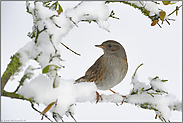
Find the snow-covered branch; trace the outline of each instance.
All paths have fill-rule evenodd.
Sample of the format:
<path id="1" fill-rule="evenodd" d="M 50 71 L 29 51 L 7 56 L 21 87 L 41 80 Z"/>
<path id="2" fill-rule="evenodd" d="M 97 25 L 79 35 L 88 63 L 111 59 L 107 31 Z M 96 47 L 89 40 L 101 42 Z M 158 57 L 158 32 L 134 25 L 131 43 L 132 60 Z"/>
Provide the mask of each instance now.
<path id="1" fill-rule="evenodd" d="M 166 14 L 166 11 L 162 10 L 158 5 L 160 4 L 159 2 L 151 1 L 106 1 L 106 4 L 111 3 L 117 2 L 119 3 L 123 3 L 131 6 L 138 9 L 142 12 L 142 14 L 148 17 L 152 21 L 151 26 L 155 26 L 157 23 L 159 27 L 162 28 L 160 24 L 159 25 L 159 20 L 160 20 L 163 22 L 161 23 L 162 25 L 164 20 L 165 21 L 170 25 L 170 22 L 167 20 L 173 20 L 174 22 L 174 19 L 170 19 L 169 16 L 173 14 L 175 11 L 177 16 L 179 14 L 177 14 L 180 7 L 182 7 L 182 4 L 181 6 L 177 6 L 170 14 Z M 169 1 L 163 1 L 161 2 L 165 5 L 169 5 L 174 4 L 177 2 Z"/>
<path id="2" fill-rule="evenodd" d="M 28 13 L 32 15 L 33 19 L 33 28 L 32 32 L 29 32 L 28 35 L 32 40 L 17 52 L 12 58 L 12 60 L 8 66 L 1 79 L 1 95 L 24 100 L 30 101 L 31 103 L 35 101 L 41 103 L 39 99 L 35 97 L 34 93 L 28 96 L 25 93 L 21 95 L 17 94 L 17 90 L 19 93 L 24 87 L 30 78 L 30 83 L 34 83 L 33 81 L 42 77 L 43 80 L 51 82 L 51 89 L 58 89 L 59 84 L 60 80 L 60 76 L 58 75 L 58 71 L 63 67 L 60 63 L 61 59 L 61 55 L 60 50 L 58 47 L 60 45 L 62 38 L 68 34 L 68 32 L 80 22 L 85 21 L 89 22 L 93 21 L 97 23 L 99 27 L 109 31 L 109 25 L 108 21 L 109 13 L 108 6 L 103 2 L 93 2 L 91 7 L 91 2 L 83 2 L 79 3 L 75 8 L 69 9 L 64 12 L 63 11 L 58 1 L 52 4 L 49 2 L 38 2 L 36 1 L 32 4 L 26 1 L 26 8 Z M 37 61 L 41 67 L 42 70 L 42 74 L 34 78 L 31 74 L 31 68 L 29 72 L 28 72 L 30 76 L 25 72 L 17 88 L 13 93 L 4 91 L 4 88 L 9 79 L 18 74 L 22 71 L 26 64 L 30 59 Z M 65 106 L 63 111 L 58 113 L 62 116 L 65 112 L 70 106 L 70 102 L 69 105 Z M 41 87 L 37 86 L 33 88 L 37 88 L 38 91 Z M 47 105 L 51 102 L 47 101 L 45 105 Z M 71 101 L 74 105 L 75 102 L 72 102 L 73 98 Z M 60 99 L 57 103 L 59 104 Z M 40 97 L 44 95 L 43 93 Z M 47 76 L 42 75 L 43 74 Z M 43 78 L 47 77 L 49 78 Z M 52 99 L 49 100 L 52 101 Z M 95 88 L 94 84 L 93 85 Z"/>
<path id="3" fill-rule="evenodd" d="M 75 84 L 74 85 L 75 80 L 65 80 L 61 78 L 60 77 L 57 81 L 57 88 L 52 88 L 53 81 L 49 78 L 44 75 L 41 74 L 38 76 L 30 82 L 24 82 L 23 88 L 19 89 L 18 93 L 26 98 L 33 98 L 36 102 L 44 104 L 46 106 L 50 105 L 51 103 L 56 101 L 57 99 L 56 105 L 51 107 L 50 111 L 56 113 L 57 113 L 61 116 L 64 116 L 68 111 L 72 114 L 74 114 L 74 108 L 76 103 L 87 102 L 95 103 L 97 99 L 96 91 L 97 91 L 96 85 L 92 82 L 79 83 Z M 133 88 L 131 90 L 128 95 L 122 96 L 121 94 L 117 93 L 112 94 L 108 95 L 104 94 L 101 94 L 103 100 L 99 100 L 99 103 L 114 103 L 118 105 L 118 104 L 127 103 L 133 104 L 141 108 L 150 110 L 154 110 L 156 114 L 160 119 L 164 119 L 164 121 L 169 120 L 170 116 L 172 110 L 182 111 L 182 104 L 180 101 L 176 100 L 176 97 L 171 94 L 169 94 L 164 86 L 164 85 L 167 80 L 162 80 L 157 77 L 153 78 L 149 78 L 150 81 L 148 85 L 138 80 L 137 74 L 133 74 L 131 84 L 133 84 Z"/>
<path id="4" fill-rule="evenodd" d="M 60 44 L 64 45 L 61 41 L 63 37 L 67 35 L 71 29 L 78 26 L 78 23 L 85 21 L 89 22 L 93 21 L 97 23 L 99 27 L 108 31 L 109 31 L 109 27 L 108 18 L 113 17 L 114 13 L 113 12 L 109 13 L 109 9 L 105 2 L 91 2 L 82 2 L 72 9 L 67 9 L 64 13 L 58 1 L 50 5 L 50 2 L 34 2 L 33 5 L 27 2 L 26 7 L 28 13 L 32 15 L 33 19 L 33 31 L 27 34 L 32 40 L 26 45 L 17 52 L 12 58 L 12 60 L 8 66 L 1 79 L 1 94 L 4 96 L 30 101 L 33 109 L 36 110 L 33 105 L 35 102 L 46 106 L 45 110 L 40 113 L 44 115 L 48 111 L 52 112 L 56 121 L 58 117 L 63 117 L 64 115 L 68 115 L 73 116 L 74 112 L 74 108 L 76 103 L 87 102 L 95 103 L 97 99 L 96 93 L 97 89 L 96 85 L 92 82 L 78 83 L 74 84 L 75 80 L 65 80 L 59 76 L 59 72 L 63 67 L 61 64 L 61 52 L 59 48 L 58 48 Z M 182 111 L 182 103 L 176 100 L 174 96 L 168 93 L 168 92 L 164 87 L 166 80 L 160 80 L 159 77 L 149 78 L 149 85 L 146 84 L 138 80 L 136 72 L 132 77 L 131 84 L 133 84 L 133 87 L 129 93 L 129 94 L 124 96 L 118 93 L 114 93 L 109 95 L 101 94 L 103 100 L 99 100 L 99 103 L 105 103 L 103 102 L 119 104 L 125 103 L 129 103 L 144 109 L 154 110 L 157 116 L 161 119 L 165 120 L 169 120 L 171 111 L 173 110 Z M 40 68 L 36 68 L 29 66 L 25 71 L 23 76 L 20 81 L 20 83 L 15 91 L 11 93 L 4 91 L 4 87 L 10 78 L 22 71 L 26 64 L 30 59 L 35 60 L 40 66 Z M 33 74 L 35 69 L 38 69 L 42 71 L 37 77 Z M 66 45 L 65 47 L 69 49 Z"/>
<path id="5" fill-rule="evenodd" d="M 39 2 L 35 1 L 33 5 L 26 1 L 26 8 L 28 13 L 32 15 L 33 19 L 33 28 L 32 32 L 29 32 L 28 35 L 32 40 L 17 52 L 12 58 L 12 60 L 8 66 L 1 79 L 2 80 L 1 85 L 1 91 L 11 77 L 12 79 L 14 75 L 18 75 L 19 72 L 23 70 L 23 67 L 25 67 L 27 62 L 31 59 L 36 61 L 41 65 L 41 69 L 48 68 L 46 74 L 50 77 L 54 79 L 59 69 L 63 67 L 60 63 L 61 59 L 61 55 L 60 50 L 58 47 L 60 44 L 63 37 L 67 35 L 72 28 L 76 26 L 79 22 L 86 21 L 95 21 L 102 29 L 108 30 L 109 25 L 107 20 L 109 16 L 109 11 L 107 5 L 105 5 L 105 2 L 93 2 L 91 7 L 91 2 L 82 2 L 72 9 L 68 9 L 64 13 L 59 3 L 55 2 L 54 4 L 50 5 L 51 2 Z M 57 6 L 60 8 L 57 10 Z"/>

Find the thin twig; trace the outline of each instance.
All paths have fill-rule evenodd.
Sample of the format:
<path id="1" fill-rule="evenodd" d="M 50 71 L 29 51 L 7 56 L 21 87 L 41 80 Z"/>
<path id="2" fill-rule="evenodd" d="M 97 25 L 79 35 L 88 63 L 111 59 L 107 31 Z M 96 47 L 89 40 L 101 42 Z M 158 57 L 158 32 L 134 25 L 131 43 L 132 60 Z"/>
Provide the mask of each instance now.
<path id="1" fill-rule="evenodd" d="M 28 76 L 28 74 L 24 74 L 20 81 L 19 80 L 19 84 L 15 91 L 12 93 L 16 93 L 23 84 L 26 79 L 31 77 Z"/>
<path id="2" fill-rule="evenodd" d="M 47 29 L 45 25 L 44 27 L 40 32 L 37 26 L 36 28 L 37 32 L 36 38 L 35 36 L 35 41 L 34 41 L 36 45 L 38 38 L 39 34 L 46 30 Z"/>
<path id="3" fill-rule="evenodd" d="M 171 12 L 168 16 L 172 15 L 174 12 L 178 11 L 181 6 L 182 8 L 182 5 L 180 5 L 180 6 L 176 8 L 173 12 Z"/>
<path id="4" fill-rule="evenodd" d="M 40 111 L 35 108 L 33 103 L 31 101 L 31 107 L 36 111 L 41 114 L 41 111 Z M 53 122 L 47 115 L 43 114 L 42 115 L 52 122 Z"/>
<path id="5" fill-rule="evenodd" d="M 56 58 L 55 57 L 59 59 L 60 61 L 64 61 L 64 60 L 60 58 L 60 54 L 57 54 L 53 56 L 49 56 L 51 57 L 49 61 L 49 63 L 54 59 L 52 58 Z M 62 66 L 63 68 L 65 67 L 63 66 Z"/>
<path id="6" fill-rule="evenodd" d="M 157 23 L 160 28 L 162 28 L 159 23 Z"/>
<path id="7" fill-rule="evenodd" d="M 117 19 L 118 19 L 120 18 L 113 16 L 116 14 L 112 11 L 114 10 L 112 10 L 109 16 L 110 17 Z"/>
<path id="8" fill-rule="evenodd" d="M 166 122 L 167 122 L 163 116 L 162 119 Z"/>
<path id="9" fill-rule="evenodd" d="M 62 118 L 62 116 L 59 116 L 61 115 L 55 112 L 53 112 L 53 116 L 55 120 L 56 118 L 55 118 L 57 114 L 63 123 L 64 122 Z M 57 121 L 58 120 L 56 120 L 56 121 Z"/>
<path id="10" fill-rule="evenodd" d="M 154 88 L 151 88 L 153 87 L 149 88 L 143 91 L 148 91 Z"/>
<path id="11" fill-rule="evenodd" d="M 143 63 L 141 63 L 136 69 L 133 75 L 133 78 L 135 76 L 137 71 L 139 67 L 143 65 Z"/>
<path id="12" fill-rule="evenodd" d="M 156 4 L 161 4 L 155 1 L 151 1 Z"/>
<path id="13" fill-rule="evenodd" d="M 81 54 L 74 52 L 76 51 L 71 50 L 71 49 L 61 42 L 61 44 L 69 50 L 77 55 L 79 55 L 80 57 Z"/>
<path id="14" fill-rule="evenodd" d="M 75 24 L 77 28 L 78 26 L 76 23 L 76 22 L 73 21 L 71 16 L 70 18 L 69 16 L 70 21 L 74 23 L 74 26 Z"/>
<path id="15" fill-rule="evenodd" d="M 53 117 L 57 123 L 58 123 L 58 122 L 55 116 L 53 114 Z"/>
<path id="16" fill-rule="evenodd" d="M 77 122 L 75 118 L 73 116 L 71 112 L 69 112 L 70 116 L 72 117 L 75 122 Z"/>
<path id="17" fill-rule="evenodd" d="M 57 50 L 52 40 L 52 38 L 53 34 L 52 33 L 49 37 L 50 39 L 51 45 L 52 43 L 54 50 L 55 48 L 55 55 L 57 52 Z"/>
<path id="18" fill-rule="evenodd" d="M 79 4 L 74 7 L 75 10 L 79 5 L 82 5 L 80 4 L 84 2 L 82 0 Z"/>

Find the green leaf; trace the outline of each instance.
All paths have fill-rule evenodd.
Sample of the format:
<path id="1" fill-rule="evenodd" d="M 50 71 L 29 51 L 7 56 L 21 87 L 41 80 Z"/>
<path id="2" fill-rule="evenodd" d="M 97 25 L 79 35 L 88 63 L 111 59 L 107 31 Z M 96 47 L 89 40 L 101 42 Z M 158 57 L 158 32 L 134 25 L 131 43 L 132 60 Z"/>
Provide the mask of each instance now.
<path id="1" fill-rule="evenodd" d="M 164 5 L 169 5 L 171 1 L 162 1 Z"/>
<path id="2" fill-rule="evenodd" d="M 167 80 L 160 80 L 163 82 L 169 81 Z"/>
<path id="3" fill-rule="evenodd" d="M 154 80 L 160 77 L 157 76 L 152 79 L 153 80 Z"/>
<path id="4" fill-rule="evenodd" d="M 56 11 L 57 6 L 57 2 L 53 3 L 49 8 L 50 9 L 55 9 Z"/>
<path id="5" fill-rule="evenodd" d="M 154 20 L 151 24 L 151 26 L 155 26 L 159 21 L 160 20 Z"/>
<path id="6" fill-rule="evenodd" d="M 51 107 L 55 104 L 56 106 L 57 101 L 56 99 L 56 101 L 49 104 L 41 113 L 42 114 L 44 114 L 49 111 Z"/>
<path id="7" fill-rule="evenodd" d="M 43 75 L 45 73 L 47 73 L 51 71 L 55 70 L 60 67 L 56 66 L 58 65 L 47 65 L 42 71 Z"/>
<path id="8" fill-rule="evenodd" d="M 49 8 L 49 6 L 51 1 L 43 1 L 43 4 L 44 6 Z"/>
<path id="9" fill-rule="evenodd" d="M 54 8 L 56 11 L 58 3 L 56 2 L 55 1 L 55 6 Z"/>
<path id="10" fill-rule="evenodd" d="M 56 88 L 56 80 L 58 75 L 57 72 L 53 82 L 53 88 Z"/>
<path id="11" fill-rule="evenodd" d="M 60 4 L 57 5 L 59 5 L 59 9 L 57 9 L 61 12 L 63 12 L 63 10 Z"/>
<path id="12" fill-rule="evenodd" d="M 25 12 L 29 12 L 27 13 L 32 14 L 32 12 L 30 12 L 29 8 L 30 4 L 27 0 L 26 2 L 26 9 L 27 11 Z"/>
<path id="13" fill-rule="evenodd" d="M 160 18 L 163 22 L 166 14 L 166 12 L 165 11 L 161 11 L 159 12 Z"/>

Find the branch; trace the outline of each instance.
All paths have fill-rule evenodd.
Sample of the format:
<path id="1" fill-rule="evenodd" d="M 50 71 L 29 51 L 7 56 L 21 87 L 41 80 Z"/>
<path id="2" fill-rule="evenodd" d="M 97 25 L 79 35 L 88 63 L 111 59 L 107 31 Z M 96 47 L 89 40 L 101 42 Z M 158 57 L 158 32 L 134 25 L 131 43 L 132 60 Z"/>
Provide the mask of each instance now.
<path id="1" fill-rule="evenodd" d="M 161 18 L 162 14 L 161 16 L 160 13 L 154 13 L 154 15 L 152 16 L 149 15 L 151 11 L 151 10 L 146 9 L 146 5 L 144 5 L 140 0 L 139 3 L 141 5 L 137 5 L 133 3 L 126 1 L 107 1 L 104 3 L 109 4 L 107 3 L 112 3 L 117 2 L 126 4 L 131 6 L 135 8 L 136 10 L 136 8 L 140 10 L 142 13 L 143 14 L 149 18 L 153 23 L 150 25 L 152 26 L 156 25 L 157 23 L 159 27 L 162 28 L 158 22 L 157 20 L 159 20 L 159 19 L 162 20 L 162 25 L 163 24 L 164 18 L 163 16 L 163 20 Z M 180 7 L 176 6 L 176 9 L 172 12 L 169 14 L 168 13 L 168 17 L 174 13 L 175 11 L 177 16 L 177 14 L 179 9 L 179 8 L 183 6 L 182 5 L 178 6 Z M 164 20 L 170 25 L 171 24 L 167 21 L 169 20 L 173 20 L 168 18 Z M 158 4 L 159 4 L 159 3 L 152 1 L 153 3 Z M 158 10 L 162 10 L 163 12 L 163 10 L 158 8 Z M 167 13 L 165 12 L 164 12 L 165 14 Z"/>
<path id="2" fill-rule="evenodd" d="M 45 25 L 44 27 L 40 32 L 38 28 L 38 27 L 35 26 L 37 34 L 36 33 L 35 41 L 34 41 L 36 45 L 39 35 L 41 34 L 41 33 L 47 29 Z"/>
<path id="3" fill-rule="evenodd" d="M 62 122 L 64 122 L 62 116 L 60 116 L 60 114 L 54 112 L 53 111 L 52 116 L 55 120 L 57 122 L 58 122 L 57 119 L 58 116 Z"/>
<path id="4" fill-rule="evenodd" d="M 41 111 L 40 111 L 35 108 L 33 103 L 31 101 L 31 107 L 40 114 L 41 114 Z M 42 114 L 42 115 L 52 122 L 53 122 L 46 114 Z M 43 118 L 42 116 L 42 118 L 41 121 Z"/>
<path id="5" fill-rule="evenodd" d="M 16 93 L 23 84 L 24 82 L 28 77 L 27 75 L 24 75 L 19 82 L 19 84 L 15 91 L 12 93 Z"/>
<path id="6" fill-rule="evenodd" d="M 49 81 L 53 81 L 52 80 L 46 77 L 42 76 L 41 78 L 35 78 L 33 83 L 33 81 L 32 81 L 27 84 L 20 89 L 19 93 L 21 92 L 22 95 L 24 94 L 24 91 L 28 91 L 33 97 L 35 96 L 31 93 L 36 94 L 36 97 L 42 97 L 42 101 L 46 102 L 47 100 L 48 95 L 52 95 L 52 99 L 57 98 L 58 98 L 58 104 L 51 109 L 56 113 L 55 111 L 61 110 L 65 110 L 66 109 L 58 106 L 62 106 L 62 100 L 64 104 L 64 106 L 68 105 L 69 109 L 68 109 L 64 112 L 69 112 L 70 116 L 74 119 L 72 115 L 73 113 L 73 103 L 75 103 L 74 99 L 75 101 L 76 99 L 77 103 L 82 102 L 94 102 L 98 99 L 97 98 L 96 92 L 92 89 L 93 87 L 92 83 L 80 83 L 74 84 L 69 81 L 63 80 L 59 80 L 63 82 L 63 86 L 61 82 L 60 84 L 57 88 L 57 92 L 56 91 L 53 87 L 46 84 L 53 84 Z M 118 103 L 122 104 L 123 102 L 125 103 L 129 103 L 144 109 L 153 110 L 155 111 L 157 116 L 161 119 L 166 119 L 163 115 L 164 112 L 160 111 L 162 110 L 157 107 L 157 105 L 162 102 L 155 101 L 158 100 L 160 96 L 161 96 L 163 100 L 166 96 L 167 98 L 168 93 L 162 90 L 157 90 L 153 84 L 152 82 L 155 81 L 159 81 L 159 77 L 155 76 L 152 80 L 151 78 L 151 87 L 146 85 L 145 85 L 137 80 L 137 78 L 136 73 L 132 75 L 136 75 L 132 77 L 133 84 L 133 88 L 130 93 L 130 94 L 124 96 L 118 93 L 111 94 L 109 95 L 101 94 L 102 100 L 99 100 L 99 103 L 105 103 L 103 102 L 109 103 L 113 103 L 118 105 Z M 36 102 L 31 98 L 25 98 L 18 94 L 4 91 L 3 96 L 19 99 L 26 100 L 30 102 Z M 164 108 L 168 108 L 171 110 L 175 110 L 180 111 L 182 104 L 181 102 L 174 101 L 174 103 L 170 105 L 165 106 Z M 66 102 L 69 104 L 66 104 L 65 100 L 73 100 L 74 102 Z M 39 85 L 40 90 L 37 93 L 37 89 L 34 89 Z M 62 94 L 55 95 L 53 94 L 61 92 L 58 90 L 61 90 Z M 77 91 L 77 95 L 69 95 L 73 93 L 76 93 L 75 88 Z M 148 102 L 145 100 L 152 100 L 152 102 Z M 73 87 L 68 90 L 67 86 L 71 87 Z M 39 80 L 42 79 L 43 82 L 36 80 Z M 167 81 L 163 80 L 162 83 L 166 82 Z M 44 97 L 40 96 L 44 93 Z M 136 72 L 139 67 L 134 71 Z M 65 87 L 66 82 L 68 85 Z M 86 91 L 82 89 L 86 89 L 88 91 Z M 135 100 L 138 98 L 140 100 Z M 138 86 L 138 88 L 135 87 Z M 167 120 L 162 120 L 165 121 Z"/>
<path id="7" fill-rule="evenodd" d="M 97 98 L 96 92 L 96 88 L 95 84 L 90 82 L 74 84 L 71 80 L 63 80 L 55 76 L 54 80 L 41 74 L 27 84 L 24 85 L 20 88 L 23 82 L 26 78 L 22 77 L 20 84 L 15 91 L 14 93 L 8 92 L 5 91 L 4 88 L 10 77 L 18 71 L 21 64 L 19 57 L 20 54 L 17 54 L 13 56 L 11 61 L 3 75 L 1 79 L 1 95 L 7 97 L 29 101 L 33 109 L 40 113 L 34 106 L 33 103 L 37 101 L 36 97 L 42 97 L 39 101 L 47 106 L 50 102 L 50 98 L 46 98 L 51 96 L 52 100 L 58 99 L 58 105 L 52 108 L 51 112 L 58 113 L 60 118 L 67 113 L 75 120 L 72 114 L 74 112 L 73 108 L 75 103 L 84 102 L 96 102 Z M 45 6 L 40 6 L 36 10 L 36 1 L 33 13 L 29 11 L 28 7 L 27 10 L 28 12 L 33 14 L 35 23 L 33 32 L 29 37 L 36 37 L 33 39 L 35 46 L 31 49 L 37 51 L 37 56 L 33 56 L 36 54 L 31 54 L 31 57 L 39 63 L 42 67 L 48 66 L 48 71 L 45 73 L 50 73 L 50 75 L 53 75 L 52 71 L 49 71 L 49 60 L 54 66 L 58 66 L 60 61 L 59 59 L 61 55 L 55 53 L 60 53 L 60 50 L 55 48 L 59 43 L 58 39 L 62 39 L 70 30 L 82 20 L 86 21 L 93 21 L 96 19 L 91 17 L 96 14 L 92 13 L 85 13 L 84 16 L 81 10 L 82 18 L 74 18 L 76 9 L 78 9 L 82 3 L 82 2 L 76 7 L 67 12 L 63 17 L 66 21 L 66 23 L 63 22 L 61 25 L 66 25 L 65 29 L 56 27 L 57 30 L 55 32 L 54 28 L 49 28 L 49 25 L 46 29 L 45 23 L 50 22 L 50 17 L 54 18 L 54 25 L 59 21 L 59 16 L 55 16 L 47 14 L 42 19 L 38 12 L 36 15 L 37 17 L 36 19 L 34 14 L 39 9 L 45 10 L 45 13 L 53 10 L 41 9 Z M 157 116 L 161 119 L 164 119 L 162 110 L 158 108 L 155 102 L 148 102 L 145 99 L 147 98 L 153 100 L 157 99 L 157 95 L 163 98 L 169 94 L 152 84 L 160 79 L 157 77 L 151 80 L 150 85 L 146 85 L 138 80 L 136 74 L 137 70 L 142 64 L 135 70 L 132 79 L 133 88 L 128 95 L 124 96 L 118 93 L 113 94 L 109 95 L 102 94 L 101 96 L 103 100 L 99 100 L 100 103 L 107 102 L 116 104 L 128 103 L 133 104 L 142 108 L 155 111 Z M 151 20 L 159 17 L 156 16 L 149 16 L 149 11 L 143 7 L 139 7 L 134 4 L 129 3 L 124 1 L 119 1 L 134 7 L 140 9 L 144 15 L 149 17 Z M 171 110 L 176 110 L 180 111 L 181 106 L 182 108 L 182 103 L 176 102 L 173 99 L 174 103 L 165 107 Z M 58 87 L 53 88 L 53 83 L 57 80 Z M 25 91 L 30 93 L 29 97 L 25 97 L 24 93 Z M 61 44 L 76 54 L 80 55 L 72 50 L 62 43 Z M 54 51 L 50 50 L 44 47 L 54 47 Z M 53 40 L 49 35 L 54 35 L 55 37 Z M 134 101 L 134 97 L 138 97 L 139 100 Z M 62 116 L 57 112 L 55 111 L 62 111 Z M 43 32 L 46 32 L 45 35 L 38 35 Z M 50 41 L 52 39 L 50 44 L 45 43 L 46 41 Z M 111 11 L 111 18 L 115 14 Z M 39 27 L 44 28 L 39 32 Z M 51 60 L 54 58 L 58 58 L 58 60 Z M 102 22 L 106 22 L 106 19 L 103 19 Z M 90 20 L 89 20 L 87 16 L 91 16 Z M 46 39 L 45 37 L 49 37 L 51 39 Z M 91 9 L 95 9 L 92 5 Z M 61 107 L 63 103 L 65 107 Z M 87 9 L 87 4 L 84 4 Z M 100 26 L 105 29 L 102 25 L 98 25 Z M 28 2 L 26 6 L 29 6 Z M 41 89 L 37 89 L 38 86 Z M 53 116 L 55 120 L 55 115 L 53 115 Z M 31 97 L 34 97 L 34 99 L 30 98 Z M 106 18 L 108 18 L 108 14 Z M 146 98 L 142 98 L 142 96 Z M 16 92 L 20 94 L 15 93 Z M 158 103 L 162 102 L 157 102 Z"/>
<path id="8" fill-rule="evenodd" d="M 62 45 L 69 50 L 77 55 L 81 56 L 79 55 L 82 55 L 74 51 L 67 46 L 61 42 Z"/>
<path id="9" fill-rule="evenodd" d="M 19 52 L 18 54 L 17 52 L 15 55 L 14 54 L 12 58 L 11 56 L 11 61 L 8 65 L 7 69 L 6 70 L 3 74 L 2 78 L 1 79 L 1 96 L 3 93 L 3 91 L 6 84 L 12 75 L 13 75 L 17 72 L 21 70 L 18 69 L 21 67 L 22 63 L 21 63 L 19 58 L 20 56 Z"/>
<path id="10" fill-rule="evenodd" d="M 34 100 L 32 98 L 28 98 L 28 99 L 23 97 L 22 95 L 15 93 L 8 92 L 3 90 L 2 96 L 9 97 L 13 99 L 17 99 L 24 100 L 28 101 L 32 103 L 33 102 L 38 104 L 40 103 L 38 103 Z"/>
<path id="11" fill-rule="evenodd" d="M 48 100 L 49 95 L 52 95 L 52 101 L 55 101 L 55 99 L 59 99 L 56 106 L 52 106 L 52 108 L 51 112 L 60 113 L 58 112 L 56 111 L 62 111 L 62 115 L 61 114 L 61 118 L 65 112 L 65 116 L 69 111 L 72 115 L 74 110 L 75 109 L 73 109 L 75 105 L 72 104 L 79 103 L 88 102 L 95 103 L 97 99 L 96 88 L 95 84 L 90 82 L 81 83 L 77 83 L 75 84 L 69 80 L 67 80 L 59 79 L 60 83 L 56 90 L 52 87 L 52 80 L 42 75 L 39 76 L 39 77 L 30 82 L 24 86 L 23 86 L 19 92 L 19 93 L 23 95 L 25 90 L 30 92 L 32 97 L 42 97 L 40 102 L 44 102 L 46 106 L 50 105 L 50 100 Z M 174 101 L 176 100 L 170 96 L 166 91 L 162 90 L 163 86 L 162 84 L 166 82 L 166 80 L 160 80 L 157 76 L 151 79 L 150 81 L 150 85 L 148 85 L 144 83 L 139 81 L 136 74 L 137 70 L 142 64 L 135 70 L 135 72 L 132 77 L 132 81 L 133 87 L 130 92 L 130 93 L 124 96 L 118 93 L 110 94 L 111 95 L 101 94 L 101 99 L 97 102 L 100 103 L 113 103 L 117 105 L 119 105 L 125 103 L 129 103 L 144 109 L 150 110 L 154 110 L 156 114 L 159 118 L 164 119 L 167 121 L 166 113 L 164 109 L 168 109 L 168 111 L 172 111 L 174 110 L 181 111 L 182 105 L 183 104 L 179 101 Z M 171 100 L 171 101 L 170 105 L 169 103 L 163 104 L 168 101 L 166 100 Z M 40 90 L 33 89 L 39 86 Z M 42 95 L 42 94 L 46 95 L 43 98 Z M 157 101 L 161 98 L 162 101 Z M 59 95 L 55 95 L 56 92 Z M 43 81 L 38 81 L 41 79 Z M 64 100 L 69 100 L 68 102 Z M 64 105 L 64 107 L 61 106 Z"/>
<path id="12" fill-rule="evenodd" d="M 182 5 L 178 6 L 180 7 L 177 6 L 175 10 L 169 14 L 167 15 L 169 16 L 173 14 L 173 13 L 178 11 L 181 6 L 182 8 Z M 176 13 L 176 15 L 177 15 L 177 14 Z"/>
<path id="13" fill-rule="evenodd" d="M 156 19 L 155 18 L 159 17 L 157 15 L 155 16 L 149 16 L 150 11 L 144 8 L 145 7 L 140 7 L 133 3 L 131 3 L 127 1 L 107 1 L 104 3 L 109 4 L 107 3 L 112 3 L 117 2 L 126 4 L 131 6 L 135 8 L 136 10 L 136 8 L 140 10 L 143 14 L 152 20 L 152 21 Z"/>
<path id="14" fill-rule="evenodd" d="M 142 62 L 136 69 L 134 73 L 132 78 L 134 78 L 136 74 L 138 69 L 144 64 Z"/>

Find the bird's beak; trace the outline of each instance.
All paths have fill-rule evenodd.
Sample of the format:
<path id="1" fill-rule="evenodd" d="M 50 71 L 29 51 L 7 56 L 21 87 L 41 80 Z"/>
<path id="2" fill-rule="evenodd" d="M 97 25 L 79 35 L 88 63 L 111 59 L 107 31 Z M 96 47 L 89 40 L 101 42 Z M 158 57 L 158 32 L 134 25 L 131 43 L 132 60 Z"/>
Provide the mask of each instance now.
<path id="1" fill-rule="evenodd" d="M 103 49 L 106 47 L 102 45 L 96 45 L 94 46 L 99 47 Z"/>

